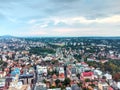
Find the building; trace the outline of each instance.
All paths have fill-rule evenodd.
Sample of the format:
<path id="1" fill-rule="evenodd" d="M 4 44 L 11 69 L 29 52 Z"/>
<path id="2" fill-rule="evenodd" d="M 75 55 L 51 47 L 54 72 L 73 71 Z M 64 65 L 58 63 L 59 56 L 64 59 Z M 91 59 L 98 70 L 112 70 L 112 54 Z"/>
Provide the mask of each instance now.
<path id="1" fill-rule="evenodd" d="M 89 79 L 91 80 L 94 79 L 94 73 L 90 71 L 85 72 L 81 73 L 80 79 L 82 80 Z"/>
<path id="2" fill-rule="evenodd" d="M 109 90 L 109 85 L 105 82 L 99 82 L 98 85 L 98 89 L 101 90 Z"/>
<path id="3" fill-rule="evenodd" d="M 106 80 L 111 80 L 112 79 L 112 75 L 107 73 L 103 75 L 106 77 Z"/>

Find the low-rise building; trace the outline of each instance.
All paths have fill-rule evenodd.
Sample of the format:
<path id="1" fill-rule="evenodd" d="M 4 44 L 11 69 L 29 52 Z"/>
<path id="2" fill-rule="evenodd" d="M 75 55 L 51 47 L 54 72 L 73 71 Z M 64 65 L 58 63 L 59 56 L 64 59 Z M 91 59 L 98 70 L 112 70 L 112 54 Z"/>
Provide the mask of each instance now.
<path id="1" fill-rule="evenodd" d="M 94 79 L 94 73 L 90 71 L 86 72 L 81 73 L 80 79 L 82 80 L 89 79 L 91 80 Z"/>

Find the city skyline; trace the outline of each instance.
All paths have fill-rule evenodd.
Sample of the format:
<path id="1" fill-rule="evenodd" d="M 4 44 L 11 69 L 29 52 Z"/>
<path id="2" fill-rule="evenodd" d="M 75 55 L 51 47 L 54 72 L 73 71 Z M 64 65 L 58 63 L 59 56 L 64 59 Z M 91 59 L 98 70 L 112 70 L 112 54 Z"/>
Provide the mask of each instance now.
<path id="1" fill-rule="evenodd" d="M 67 37 L 74 36 L 120 36 L 120 5 L 119 7 L 120 1 L 118 0 L 115 1 L 111 0 L 62 0 L 37 0 L 33 1 L 31 0 L 21 0 L 23 1 L 15 0 L 4 0 L 0 1 L 0 36 L 3 35 L 23 36 L 69 36 Z"/>

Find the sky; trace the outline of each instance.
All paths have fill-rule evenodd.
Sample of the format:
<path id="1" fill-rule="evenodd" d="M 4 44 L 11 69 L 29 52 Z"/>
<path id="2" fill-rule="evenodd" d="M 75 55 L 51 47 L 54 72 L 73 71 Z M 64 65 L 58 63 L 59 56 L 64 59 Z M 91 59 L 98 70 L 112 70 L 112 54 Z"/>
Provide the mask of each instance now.
<path id="1" fill-rule="evenodd" d="M 47 37 L 60 36 L 68 36 L 66 37 L 76 36 L 120 36 L 120 0 L 0 0 L 0 36 L 2 35 L 6 35 L 21 36 L 19 37 L 26 36 L 43 36 Z"/>

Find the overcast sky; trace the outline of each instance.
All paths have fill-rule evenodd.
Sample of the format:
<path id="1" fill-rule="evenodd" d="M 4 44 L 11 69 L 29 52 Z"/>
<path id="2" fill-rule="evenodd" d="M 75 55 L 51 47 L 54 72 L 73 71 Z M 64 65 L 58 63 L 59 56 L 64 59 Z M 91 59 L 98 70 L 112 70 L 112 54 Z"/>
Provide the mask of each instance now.
<path id="1" fill-rule="evenodd" d="M 0 0 L 0 35 L 5 35 L 24 36 L 120 36 L 120 0 Z"/>

